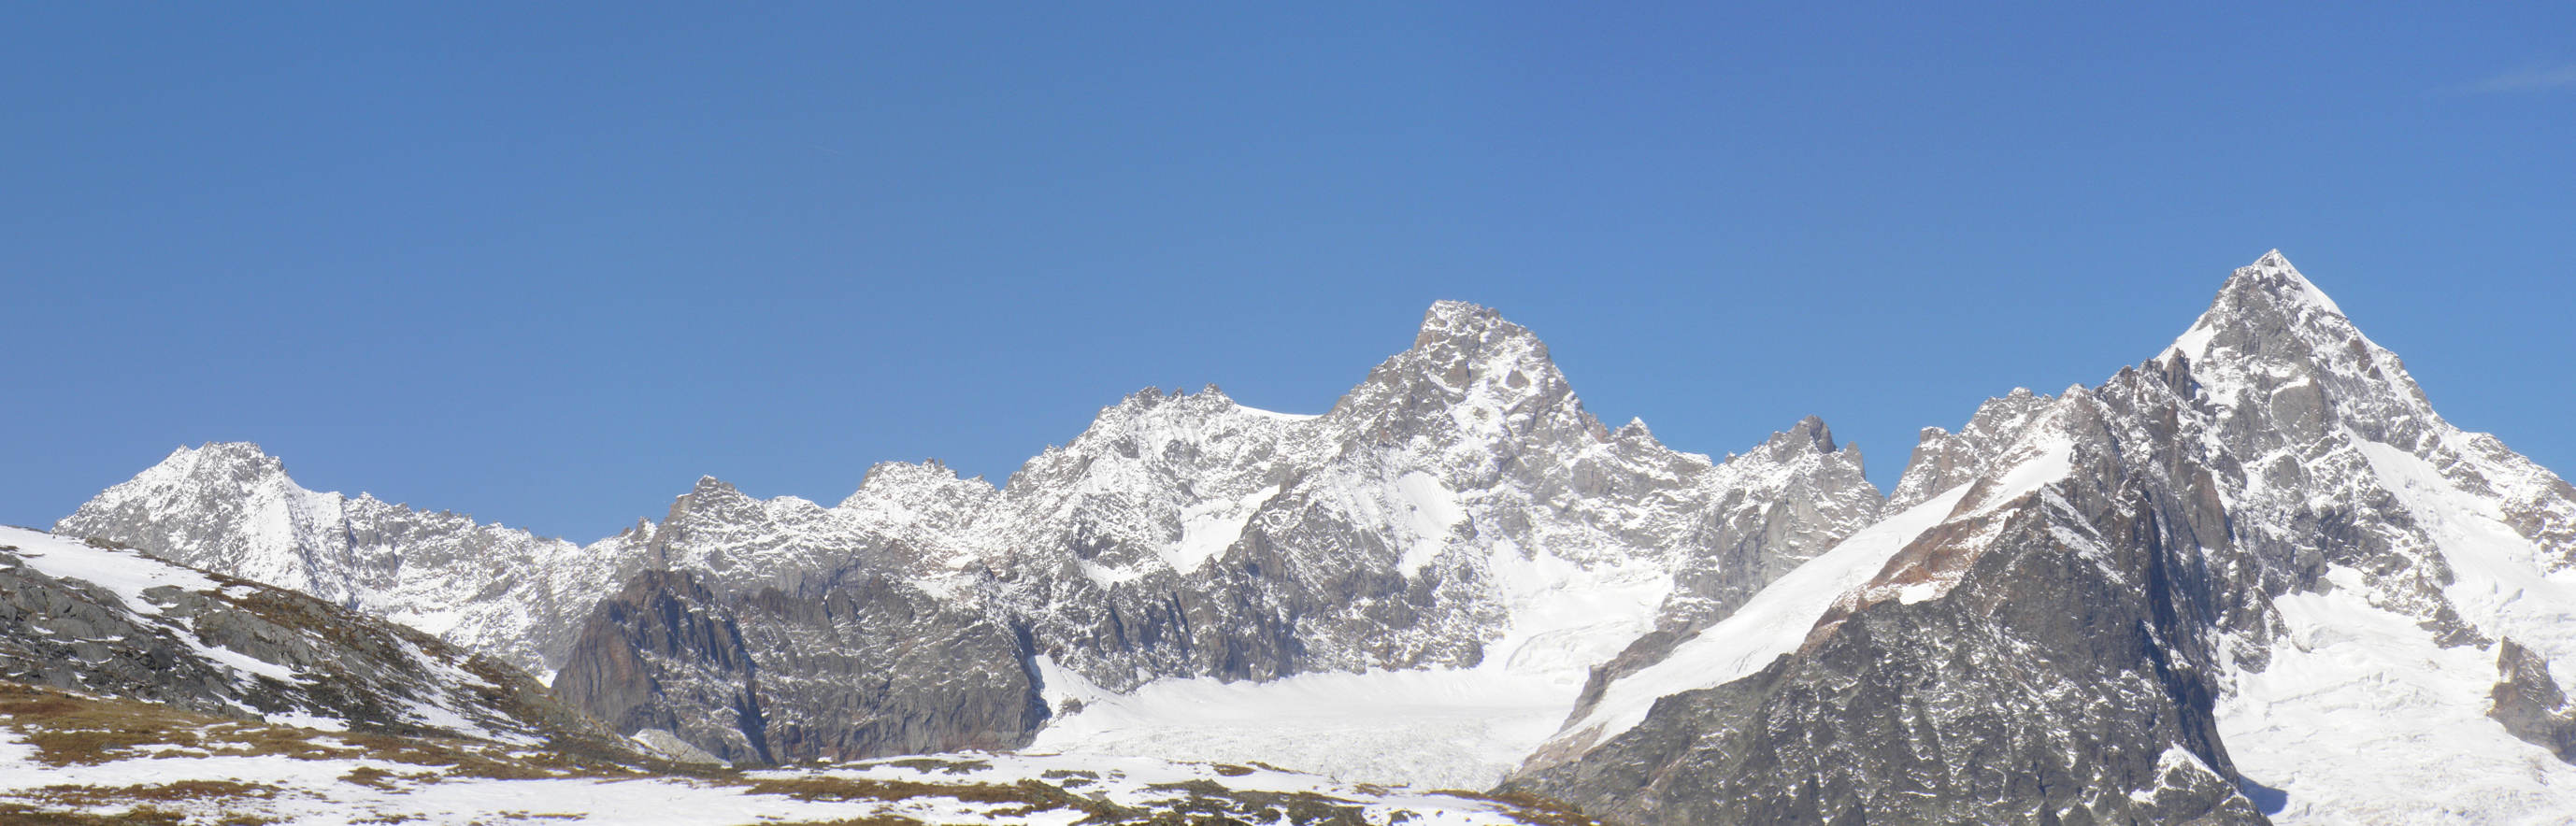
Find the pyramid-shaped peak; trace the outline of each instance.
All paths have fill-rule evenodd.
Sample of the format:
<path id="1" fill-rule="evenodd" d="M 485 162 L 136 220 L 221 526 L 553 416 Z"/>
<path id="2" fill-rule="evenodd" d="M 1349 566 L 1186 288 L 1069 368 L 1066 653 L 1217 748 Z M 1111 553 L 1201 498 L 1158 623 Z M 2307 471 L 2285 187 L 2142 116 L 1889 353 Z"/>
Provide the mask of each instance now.
<path id="1" fill-rule="evenodd" d="M 2237 268 L 2222 293 L 2244 290 L 2260 290 L 2275 300 L 2293 302 L 2337 315 L 2343 314 L 2333 300 L 2302 275 L 2278 249 L 2272 249 L 2248 266 Z"/>
<path id="2" fill-rule="evenodd" d="M 2338 347 L 2360 335 L 2337 304 L 2304 276 L 2276 248 L 2251 264 L 2235 269 L 2207 311 L 2165 351 L 2196 363 L 2206 359 L 2214 342 L 2241 351 L 2258 348 L 2262 342 L 2290 343 L 2295 340 L 2305 347 Z"/>

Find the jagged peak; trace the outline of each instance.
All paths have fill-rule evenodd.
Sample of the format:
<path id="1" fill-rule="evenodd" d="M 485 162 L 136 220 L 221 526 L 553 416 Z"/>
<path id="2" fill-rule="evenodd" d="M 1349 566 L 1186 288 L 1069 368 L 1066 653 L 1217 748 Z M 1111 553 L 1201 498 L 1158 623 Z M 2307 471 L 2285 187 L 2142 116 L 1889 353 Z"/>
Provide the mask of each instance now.
<path id="1" fill-rule="evenodd" d="M 656 523 L 647 518 L 639 517 L 633 526 L 628 527 L 611 538 L 621 540 L 646 540 L 652 536 L 657 527 Z"/>
<path id="2" fill-rule="evenodd" d="M 742 495 L 736 486 L 710 475 L 702 475 L 694 484 L 688 496 L 694 497 L 703 494 L 712 494 L 719 495 L 730 494 L 738 496 Z"/>
<path id="3" fill-rule="evenodd" d="M 1766 443 L 1765 449 L 1777 458 L 1786 458 L 1799 453 L 1835 453 L 1837 449 L 1829 428 L 1820 416 L 1810 415 L 1801 419 L 1788 430 L 1773 433 Z"/>
<path id="4" fill-rule="evenodd" d="M 153 471 L 166 467 L 183 472 L 201 472 L 212 469 L 228 469 L 237 471 L 245 469 L 262 469 L 284 474 L 283 461 L 267 453 L 258 444 L 246 441 L 226 442 L 209 441 L 195 448 L 181 445 L 154 466 Z"/>
<path id="5" fill-rule="evenodd" d="M 965 486 L 988 492 L 995 488 L 981 476 L 963 477 L 935 457 L 917 463 L 896 461 L 878 462 L 868 470 L 858 488 L 840 504 L 845 507 L 879 494 L 891 495 L 909 490 L 954 488 Z"/>
<path id="6" fill-rule="evenodd" d="M 868 485 L 925 479 L 940 481 L 951 481 L 959 478 L 956 472 L 944 464 L 940 458 L 932 457 L 918 462 L 884 461 L 873 464 L 864 475 L 860 487 L 864 490 Z"/>
<path id="7" fill-rule="evenodd" d="M 1427 309 L 1417 335 L 1414 347 L 1419 348 L 1441 340 L 1462 337 L 1481 337 L 1484 332 L 1500 325 L 1508 325 L 1497 310 L 1472 303 L 1452 300 L 1439 300 Z"/>
<path id="8" fill-rule="evenodd" d="M 1426 312 L 1411 350 L 1417 353 L 1447 349 L 1473 354 L 1496 350 L 1531 350 L 1540 360 L 1548 357 L 1545 345 L 1529 330 L 1504 318 L 1497 309 L 1460 301 L 1442 300 L 1434 303 Z"/>

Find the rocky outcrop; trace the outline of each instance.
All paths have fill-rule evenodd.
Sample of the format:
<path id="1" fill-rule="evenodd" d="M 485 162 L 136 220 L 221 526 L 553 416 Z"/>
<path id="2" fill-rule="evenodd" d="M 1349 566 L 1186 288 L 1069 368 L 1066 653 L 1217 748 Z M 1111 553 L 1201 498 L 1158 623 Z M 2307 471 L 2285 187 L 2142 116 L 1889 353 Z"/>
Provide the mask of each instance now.
<path id="1" fill-rule="evenodd" d="M 2500 677 L 2490 694 L 2492 706 L 2488 713 L 2517 738 L 2548 749 L 2561 760 L 2576 762 L 2576 709 L 2571 709 L 2565 694 L 2551 674 L 2548 662 L 2537 652 L 2506 639 L 2499 642 L 2497 663 Z"/>
<path id="2" fill-rule="evenodd" d="M 648 570 L 629 581 L 623 591 L 599 604 L 553 685 L 558 695 L 624 733 L 652 729 L 669 732 L 723 760 L 762 763 L 771 761 L 752 663 L 736 623 L 714 594 L 688 575 Z"/>
<path id="3" fill-rule="evenodd" d="M 204 713 L 317 727 L 413 736 L 463 737 L 512 743 L 545 743 L 592 753 L 621 751 L 612 734 L 556 700 L 544 687 L 508 664 L 461 650 L 419 632 L 294 592 L 177 566 L 136 552 L 23 529 L 0 527 L 0 679 L 163 703 Z"/>
<path id="4" fill-rule="evenodd" d="M 596 611 L 554 685 L 560 696 L 624 731 L 660 730 L 728 762 L 759 763 L 966 750 L 1004 750 L 1024 745 L 1046 718 L 1026 640 L 1011 629 L 880 576 L 864 577 L 801 599 L 771 587 L 749 595 L 720 595 L 686 572 L 647 571 Z"/>

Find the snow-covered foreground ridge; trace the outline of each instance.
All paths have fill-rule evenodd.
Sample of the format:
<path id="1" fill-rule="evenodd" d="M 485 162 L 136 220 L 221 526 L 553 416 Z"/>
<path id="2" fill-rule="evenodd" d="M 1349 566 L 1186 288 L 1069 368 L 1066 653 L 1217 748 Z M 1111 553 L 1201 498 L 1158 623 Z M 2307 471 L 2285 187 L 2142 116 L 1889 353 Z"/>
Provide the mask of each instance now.
<path id="1" fill-rule="evenodd" d="M 882 464 L 841 504 L 752 499 L 710 478 L 677 499 L 665 518 L 586 547 L 294 486 L 277 462 L 242 444 L 187 450 L 85 506 L 59 528 L 303 587 L 559 675 L 554 688 L 623 734 L 654 729 L 727 761 L 760 762 L 983 748 L 1269 763 L 1362 781 L 1490 784 L 1572 800 L 1594 814 L 1632 823 L 1811 822 L 2562 823 L 2576 817 L 2576 715 L 2559 680 L 2576 648 L 2576 489 L 2487 435 L 2460 431 L 2438 415 L 2402 366 L 2276 251 L 2231 274 L 2209 311 L 2159 354 L 2094 386 L 1996 397 L 1956 431 L 1927 427 L 1898 486 L 1884 498 L 1860 476 L 1859 456 L 1810 419 L 1726 461 L 1670 450 L 1636 421 L 1613 431 L 1585 412 L 1534 336 L 1485 309 L 1445 301 L 1431 309 L 1416 340 L 1319 416 L 1244 409 L 1219 393 L 1133 395 L 998 487 L 929 465 Z"/>

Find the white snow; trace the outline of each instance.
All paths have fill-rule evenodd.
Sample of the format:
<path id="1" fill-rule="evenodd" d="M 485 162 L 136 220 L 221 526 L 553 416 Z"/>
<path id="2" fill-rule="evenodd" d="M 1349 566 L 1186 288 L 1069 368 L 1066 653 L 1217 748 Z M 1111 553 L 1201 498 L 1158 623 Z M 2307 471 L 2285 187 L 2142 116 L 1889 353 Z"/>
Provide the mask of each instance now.
<path id="1" fill-rule="evenodd" d="M 1649 562 L 1585 567 L 1547 552 L 1529 553 L 1507 540 L 1498 540 L 1487 562 L 1512 625 L 1487 645 L 1484 663 L 1474 668 L 1303 674 L 1267 682 L 1226 682 L 1210 678 L 1154 680 L 1125 695 L 1105 690 L 1041 657 L 1045 702 L 1059 709 L 1068 698 L 1082 701 L 1083 709 L 1050 722 L 1025 751 L 1144 756 L 1173 760 L 1235 762 L 1257 761 L 1347 781 L 1459 788 L 1490 788 L 1557 730 L 1571 710 L 1590 668 L 1650 628 L 1654 611 L 1670 588 L 1670 571 Z"/>
<path id="2" fill-rule="evenodd" d="M 2357 438 L 2353 444 L 2368 461 L 2382 487 L 2395 494 L 2438 547 L 2455 577 L 2442 591 L 2462 616 L 2490 636 L 2507 636 L 2542 653 L 2554 663 L 2576 660 L 2576 568 L 2544 574 L 2551 566 L 2547 555 L 2507 524 L 2495 500 L 2461 491 L 2427 461 L 2406 450 Z"/>
<path id="3" fill-rule="evenodd" d="M 2045 484 L 2065 478 L 2072 471 L 2073 445 L 2061 438 L 2044 436 L 2021 449 L 2027 452 L 2025 458 L 1985 486 L 1985 494 L 1974 505 L 1970 515 L 1980 515 L 1991 512 L 2037 490 Z M 1978 487 L 1973 484 L 1962 487 Z"/>
<path id="4" fill-rule="evenodd" d="M 1304 674 L 1262 683 L 1191 679 L 1159 679 L 1124 695 L 1093 689 L 1067 688 L 1063 696 L 1085 695 L 1083 711 L 1053 721 L 1025 750 L 1029 752 L 1145 756 L 1165 759 L 1241 763 L 1257 761 L 1355 782 L 1397 783 L 1436 788 L 1485 788 L 1494 784 L 1563 721 L 1581 682 L 1535 674 L 1514 675 L 1474 669 L 1447 670 Z M 1048 664 L 1048 688 L 1078 685 L 1079 678 Z"/>
<path id="5" fill-rule="evenodd" d="M 1249 522 L 1262 504 L 1279 493 L 1281 489 L 1275 485 L 1235 499 L 1219 499 L 1186 506 L 1182 512 L 1182 535 L 1179 541 L 1163 553 L 1163 560 L 1175 571 L 1185 573 L 1194 571 L 1225 550 L 1242 535 Z"/>
<path id="6" fill-rule="evenodd" d="M 2330 591 L 2286 594 L 2273 600 L 2289 630 L 2260 673 L 2239 668 L 2218 707 L 2220 732 L 2241 772 L 2249 779 L 2287 794 L 2276 824 L 2398 823 L 2563 824 L 2576 808 L 2576 768 L 2515 737 L 2488 715 L 2498 672 L 2494 645 L 2443 647 L 2413 616 L 2370 604 L 2374 585 L 2362 571 L 2338 567 L 2327 574 Z M 2489 637 L 2509 637 L 2538 651 L 2563 673 L 2576 649 L 2576 571 L 2549 573 L 2550 557 L 2505 523 L 2495 495 L 2465 491 L 2415 452 L 2356 437 L 2349 442 L 2366 461 L 2372 480 L 2395 497 L 2453 574 L 2441 593 L 2468 623 Z M 2480 468 L 2486 478 L 2499 478 L 2495 468 Z"/>
<path id="7" fill-rule="evenodd" d="M 1544 550 L 1532 554 L 1507 539 L 1497 539 L 1487 559 L 1487 571 L 1496 585 L 1510 624 L 1500 637 L 1487 644 L 1486 667 L 1522 674 L 1542 674 L 1579 683 L 1588 676 L 1588 668 L 1610 658 L 1653 627 L 1654 613 L 1672 588 L 1671 571 L 1651 561 L 1598 562 L 1588 567 Z"/>
<path id="8" fill-rule="evenodd" d="M 1415 538 L 1399 562 L 1400 569 L 1419 573 L 1431 563 L 1445 546 L 1450 531 L 1465 518 L 1454 494 L 1432 474 L 1412 470 L 1398 477 L 1395 486 L 1406 508 L 1406 520 Z"/>
<path id="9" fill-rule="evenodd" d="M 144 596 L 145 592 L 159 587 L 175 587 L 188 591 L 214 591 L 221 587 L 216 581 L 194 570 L 170 564 L 130 550 L 99 548 L 51 534 L 16 527 L 0 526 L 0 546 L 15 546 L 28 566 L 52 578 L 81 580 L 93 583 L 113 593 L 126 609 L 140 615 L 157 615 L 162 608 Z"/>
<path id="10" fill-rule="evenodd" d="M 1236 407 L 1240 412 L 1259 417 L 1290 422 L 1311 420 L 1319 417 L 1323 414 L 1298 414 L 1273 411 L 1245 406 L 1237 402 Z"/>
<path id="11" fill-rule="evenodd" d="M 1678 645 L 1665 660 L 1611 684 L 1589 716 L 1566 726 L 1567 736 L 1598 743 L 1640 724 L 1655 700 L 1666 695 L 1723 684 L 1760 670 L 1776 658 L 1798 648 L 1821 617 L 1844 595 L 1876 576 L 1893 556 L 1925 531 L 1945 521 L 1972 486 L 1961 485 L 1858 532 L 1764 588 L 1730 616 Z"/>
<path id="12" fill-rule="evenodd" d="M 159 800 L 152 804 L 202 823 L 246 813 L 283 826 L 318 826 L 365 821 L 449 826 L 527 822 L 574 822 L 669 826 L 855 820 L 897 816 L 930 823 L 1069 824 L 1085 816 L 1072 808 L 1017 812 L 1020 803 L 971 801 L 931 792 L 894 800 L 802 800 L 782 794 L 754 794 L 744 785 L 678 778 L 603 779 L 572 777 L 498 780 L 441 773 L 440 768 L 355 755 L 307 760 L 287 755 L 211 756 L 195 749 L 137 748 L 129 758 L 62 766 L 44 766 L 20 733 L 0 725 L 0 797 L 39 803 L 42 810 L 73 810 L 111 817 L 132 812 L 130 803 L 87 805 L 41 791 L 60 786 L 108 789 L 213 780 L 272 786 L 277 792 L 253 798 Z M 1155 785 L 1211 781 L 1232 790 L 1316 794 L 1357 804 L 1370 824 L 1513 824 L 1492 801 L 1402 789 L 1362 788 L 1320 777 L 1266 769 L 1169 763 L 1145 758 L 1033 755 L 955 754 L 862 763 L 824 769 L 763 771 L 746 774 L 746 781 L 851 778 L 949 785 L 1012 785 L 1026 779 L 1062 785 L 1077 794 L 1137 808 L 1184 799 L 1192 791 Z M 347 751 L 349 745 L 326 736 L 311 738 L 315 744 Z M 344 779 L 362 769 L 381 773 L 367 784 Z"/>
<path id="13" fill-rule="evenodd" d="M 2337 315 L 2342 315 L 2340 308 L 2329 296 L 2302 275 L 2276 248 L 2270 251 L 2253 266 L 2286 277 L 2297 290 L 2301 299 L 2317 309 Z"/>
<path id="14" fill-rule="evenodd" d="M 2356 570 L 2337 568 L 2327 578 L 2338 587 L 2326 593 L 2293 593 L 2274 600 L 2290 632 L 2261 673 L 2240 671 L 2217 707 L 2217 727 L 2241 775 L 2287 794 L 2285 808 L 2272 818 L 2280 824 L 2424 823 L 2563 824 L 2576 808 L 2576 769 L 2539 747 L 2516 739 L 2486 714 L 2496 674 L 2493 649 L 2466 646 L 2444 649 L 2414 619 L 2367 604 L 2365 576 Z"/>
<path id="15" fill-rule="evenodd" d="M 179 633 L 174 636 L 194 649 L 199 655 L 244 675 L 266 677 L 285 683 L 292 684 L 302 679 L 302 675 L 285 666 L 267 662 L 226 648 L 206 645 L 198 642 L 191 633 Z"/>

